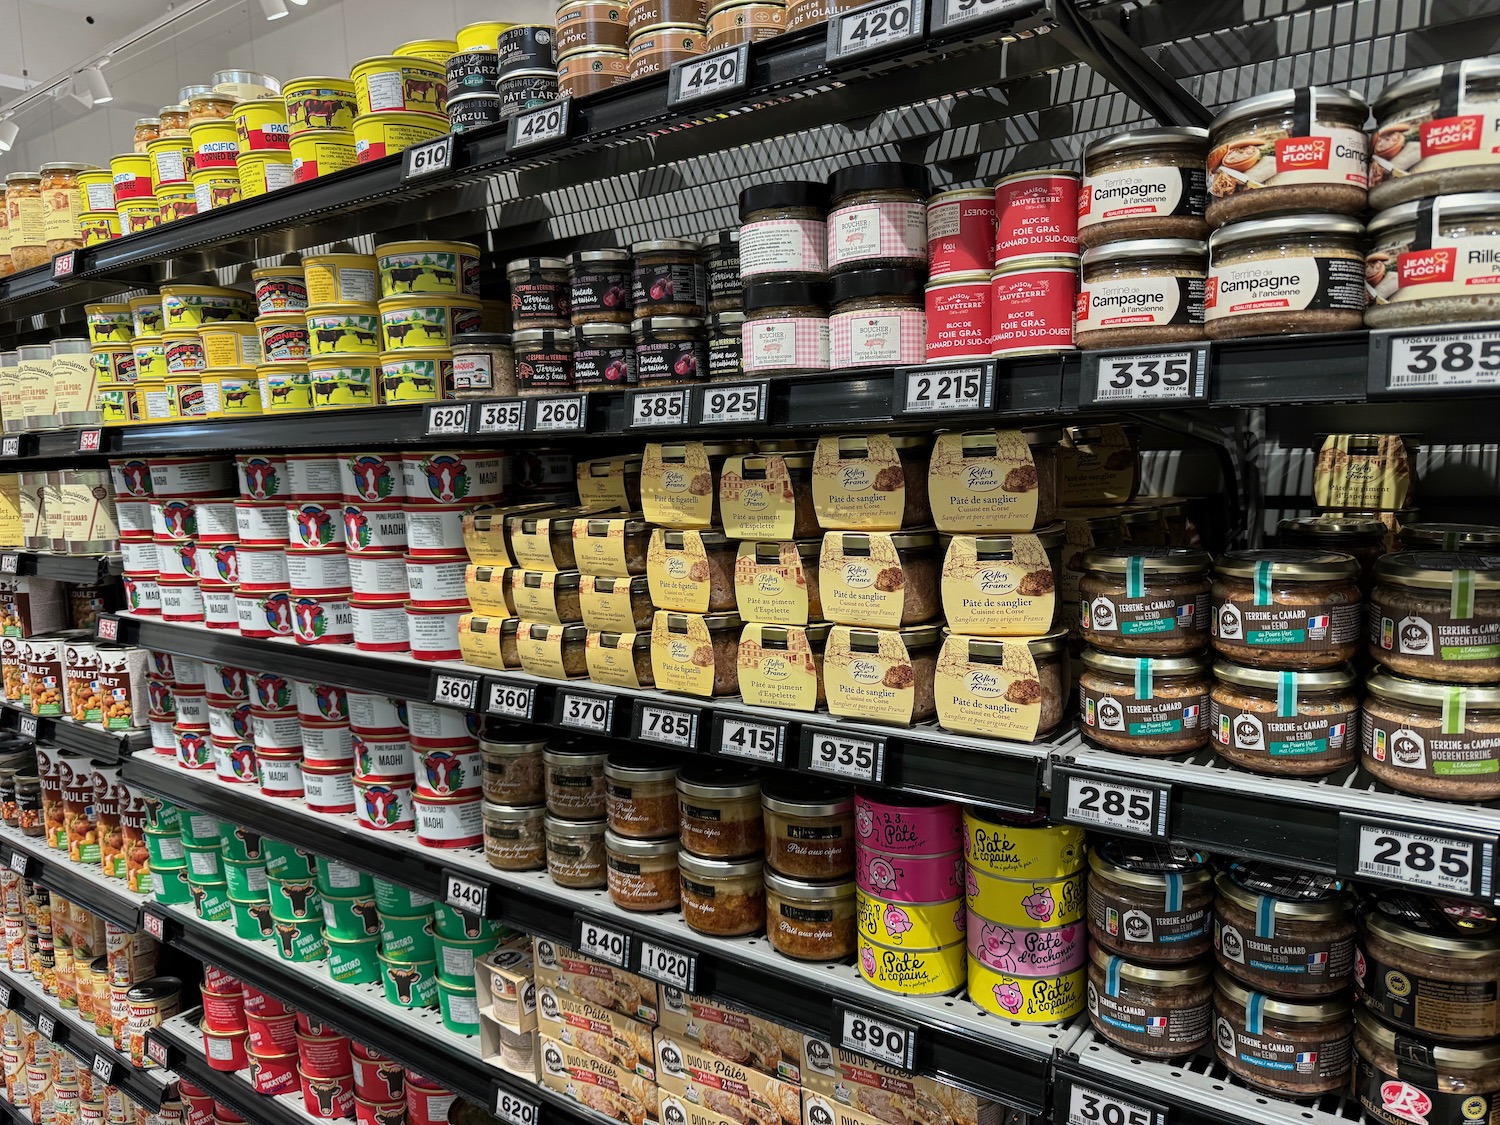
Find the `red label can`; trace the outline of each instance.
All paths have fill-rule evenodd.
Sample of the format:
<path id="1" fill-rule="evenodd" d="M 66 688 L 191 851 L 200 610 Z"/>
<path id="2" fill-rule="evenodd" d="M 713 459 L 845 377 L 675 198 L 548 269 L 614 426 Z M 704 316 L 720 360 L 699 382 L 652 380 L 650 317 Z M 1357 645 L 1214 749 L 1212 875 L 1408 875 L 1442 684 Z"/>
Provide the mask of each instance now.
<path id="1" fill-rule="evenodd" d="M 995 271 L 991 291 L 993 355 L 1000 356 L 1072 349 L 1075 308 L 1078 280 L 1076 265 L 1065 259 L 1045 259 L 1037 264 L 1026 264 L 1019 268 Z"/>
<path id="2" fill-rule="evenodd" d="M 1078 251 L 1078 198 L 1081 177 L 1075 172 L 1059 169 L 1044 169 L 1013 174 L 998 180 L 995 191 L 996 209 L 995 265 L 999 266 L 1010 259 L 1037 256 L 1077 255 Z"/>
<path id="3" fill-rule="evenodd" d="M 926 292 L 927 342 L 926 359 L 930 362 L 990 357 L 991 353 L 991 278 L 989 271 L 951 276 L 928 285 Z"/>
<path id="4" fill-rule="evenodd" d="M 931 197 L 927 209 L 929 277 L 932 281 L 949 275 L 991 270 L 995 243 L 996 213 L 995 193 L 984 188 L 943 192 Z"/>

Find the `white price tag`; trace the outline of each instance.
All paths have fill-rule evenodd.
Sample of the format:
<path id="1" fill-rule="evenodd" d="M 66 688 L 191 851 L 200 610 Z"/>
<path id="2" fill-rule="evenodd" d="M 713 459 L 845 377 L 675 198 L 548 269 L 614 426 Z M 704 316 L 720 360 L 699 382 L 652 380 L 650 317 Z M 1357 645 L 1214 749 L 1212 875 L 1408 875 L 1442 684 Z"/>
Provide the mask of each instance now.
<path id="1" fill-rule="evenodd" d="M 36 1020 L 37 1028 L 42 1037 L 53 1042 L 56 1032 L 56 1017 L 49 1012 L 39 1012 Z"/>
<path id="2" fill-rule="evenodd" d="M 1066 1125 L 1152 1125 L 1158 1115 L 1151 1108 L 1113 1094 L 1106 1094 L 1070 1080 L 1070 1095 L 1068 1099 Z"/>
<path id="3" fill-rule="evenodd" d="M 565 691 L 558 694 L 557 724 L 567 728 L 603 733 L 609 729 L 613 703 L 612 699 L 574 694 Z"/>
<path id="4" fill-rule="evenodd" d="M 684 992 L 690 992 L 694 989 L 696 974 L 696 955 L 662 945 L 643 937 L 640 943 L 638 970 L 641 975 L 676 988 Z"/>
<path id="5" fill-rule="evenodd" d="M 36 716 L 27 714 L 18 716 L 18 731 L 23 737 L 36 738 L 38 733 L 38 720 Z"/>
<path id="6" fill-rule="evenodd" d="M 452 167 L 454 156 L 454 136 L 449 134 L 425 143 L 413 146 L 405 150 L 406 155 L 403 179 L 408 180 L 425 177 L 447 171 Z"/>
<path id="7" fill-rule="evenodd" d="M 31 857 L 27 853 L 17 850 L 13 850 L 10 855 L 9 866 L 12 871 L 25 878 L 29 869 Z"/>
<path id="8" fill-rule="evenodd" d="M 668 391 L 633 392 L 630 397 L 629 428 L 647 428 L 685 425 L 688 420 L 688 403 L 689 393 L 686 388 Z"/>
<path id="9" fill-rule="evenodd" d="M 718 386 L 708 386 L 703 389 L 700 422 L 708 425 L 753 423 L 764 420 L 768 401 L 769 383 L 762 383 Z"/>
<path id="10" fill-rule="evenodd" d="M 540 432 L 557 432 L 578 431 L 585 428 L 586 413 L 584 395 L 557 397 L 545 397 L 534 399 L 534 410 L 532 430 Z"/>
<path id="11" fill-rule="evenodd" d="M 0 1009 L 9 1010 L 11 1005 L 12 991 L 10 986 L 5 984 L 0 984 Z"/>
<path id="12" fill-rule="evenodd" d="M 450 871 L 445 873 L 445 902 L 451 907 L 479 917 L 484 917 L 487 905 L 488 885 L 481 880 Z"/>
<path id="13" fill-rule="evenodd" d="M 164 920 L 161 916 L 148 912 L 143 912 L 142 918 L 143 928 L 146 933 L 156 940 L 161 941 L 165 940 Z"/>
<path id="14" fill-rule="evenodd" d="M 1485 330 L 1390 338 L 1387 388 L 1392 391 L 1416 391 L 1500 387 L 1500 329 Z"/>
<path id="15" fill-rule="evenodd" d="M 465 435 L 469 432 L 471 406 L 467 403 L 461 404 L 437 403 L 429 405 L 427 414 L 426 435 L 433 436 Z"/>
<path id="16" fill-rule="evenodd" d="M 1186 400 L 1195 396 L 1195 369 L 1198 353 L 1192 350 L 1146 354 L 1098 355 L 1097 360 L 1097 373 L 1094 397 L 1095 403 L 1138 401 Z"/>
<path id="17" fill-rule="evenodd" d="M 671 108 L 742 90 L 748 83 L 748 44 L 741 45 L 679 62 L 672 67 L 669 83 L 668 104 Z"/>
<path id="18" fill-rule="evenodd" d="M 695 741 L 697 714 L 654 705 L 642 705 L 639 714 L 639 740 L 682 748 L 691 748 Z"/>
<path id="19" fill-rule="evenodd" d="M 628 968 L 630 961 L 632 934 L 580 916 L 578 920 L 578 939 L 575 944 L 580 952 L 620 968 Z"/>
<path id="20" fill-rule="evenodd" d="M 19 556 L 15 553 L 6 553 L 0 556 L 0 573 L 11 574 L 18 574 Z"/>
<path id="21" fill-rule="evenodd" d="M 877 1061 L 906 1070 L 911 1070 L 914 1064 L 916 1028 L 885 1017 L 877 1017 L 861 1009 L 841 1005 L 838 1028 L 841 1047 Z"/>
<path id="22" fill-rule="evenodd" d="M 535 688 L 529 685 L 522 685 L 504 682 L 490 682 L 489 693 L 486 703 L 487 714 L 528 721 L 532 718 L 535 702 Z"/>
<path id="23" fill-rule="evenodd" d="M 111 1084 L 113 1079 L 115 1066 L 114 1061 L 106 1056 L 96 1053 L 93 1058 L 91 1070 L 94 1075 L 102 1082 L 107 1085 Z M 165 1066 L 165 1058 L 156 1060 Z M 150 1043 L 154 1045 L 155 1039 Z"/>
<path id="24" fill-rule="evenodd" d="M 1376 823 L 1359 823 L 1353 876 L 1441 894 L 1476 895 L 1489 896 L 1490 869 L 1494 858 L 1482 856 L 1480 844 L 1473 840 Z"/>
<path id="25" fill-rule="evenodd" d="M 1038 7 L 1037 0 L 940 0 L 934 9 L 934 34 L 976 21 L 997 17 Z"/>
<path id="26" fill-rule="evenodd" d="M 431 703 L 468 711 L 474 707 L 478 683 L 478 678 L 441 672 L 434 672 L 431 688 Z"/>
<path id="27" fill-rule="evenodd" d="M 514 153 L 549 143 L 565 140 L 569 132 L 569 102 L 567 98 L 536 109 L 523 112 L 513 117 L 509 134 L 508 152 Z"/>
<path id="28" fill-rule="evenodd" d="M 828 37 L 826 59 L 830 63 L 877 52 L 894 50 L 909 43 L 920 41 L 924 35 L 924 0 L 886 0 L 838 16 L 833 20 Z"/>
<path id="29" fill-rule="evenodd" d="M 0 458 L 15 458 L 20 456 L 20 435 L 7 435 L 0 439 Z"/>
<path id="30" fill-rule="evenodd" d="M 500 1087 L 497 1091 L 495 1106 L 495 1116 L 507 1125 L 538 1125 L 541 1110 L 537 1103 L 518 1095 L 506 1087 Z"/>
<path id="31" fill-rule="evenodd" d="M 720 754 L 744 758 L 770 764 L 779 764 L 784 753 L 785 726 L 734 717 L 725 716 L 721 721 L 718 750 Z"/>
<path id="32" fill-rule="evenodd" d="M 1170 801 L 1169 791 L 1156 787 L 1130 785 L 1116 780 L 1069 772 L 1064 775 L 1066 780 L 1065 820 L 1107 832 L 1153 837 L 1165 837 L 1167 814 Z"/>
<path id="33" fill-rule="evenodd" d="M 805 729 L 807 768 L 811 771 L 864 782 L 877 783 L 882 779 L 884 759 L 884 741 L 868 736 L 847 734 L 835 731 Z"/>
<path id="34" fill-rule="evenodd" d="M 986 410 L 992 406 L 995 371 L 994 364 L 908 369 L 904 372 L 904 399 L 898 406 L 904 414 L 924 414 Z"/>
<path id="35" fill-rule="evenodd" d="M 519 399 L 494 402 L 486 402 L 479 405 L 477 428 L 477 434 L 494 434 L 519 433 L 524 430 L 525 412 L 525 403 Z"/>

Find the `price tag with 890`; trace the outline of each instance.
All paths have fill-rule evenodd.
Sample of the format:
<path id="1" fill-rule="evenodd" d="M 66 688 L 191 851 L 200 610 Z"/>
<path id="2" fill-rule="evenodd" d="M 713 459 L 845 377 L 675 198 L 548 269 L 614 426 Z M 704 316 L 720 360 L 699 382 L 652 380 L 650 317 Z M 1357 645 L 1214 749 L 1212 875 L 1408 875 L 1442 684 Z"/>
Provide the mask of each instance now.
<path id="1" fill-rule="evenodd" d="M 829 64 L 854 57 L 895 49 L 924 37 L 925 0 L 886 0 L 886 2 L 869 5 L 836 17 L 828 36 L 826 57 Z"/>
<path id="2" fill-rule="evenodd" d="M 1109 832 L 1151 837 L 1164 836 L 1171 791 L 1160 787 L 1131 785 L 1111 779 L 1070 772 L 1066 772 L 1066 797 L 1064 817 L 1068 821 Z"/>
<path id="3" fill-rule="evenodd" d="M 630 933 L 578 916 L 578 936 L 576 946 L 580 952 L 620 968 L 627 968 L 630 962 L 632 938 Z"/>
<path id="4" fill-rule="evenodd" d="M 878 784 L 883 778 L 884 755 L 885 741 L 869 736 L 845 734 L 831 731 L 805 730 L 804 737 L 807 741 L 807 767 L 810 771 Z"/>
<path id="5" fill-rule="evenodd" d="M 426 432 L 428 436 L 457 435 L 466 435 L 469 431 L 471 404 L 459 404 L 439 403 L 428 407 Z"/>
<path id="6" fill-rule="evenodd" d="M 1494 840 L 1442 832 L 1365 819 L 1346 813 L 1343 823 L 1352 826 L 1354 859 L 1350 873 L 1356 877 L 1443 894 L 1471 895 L 1491 898 L 1495 848 Z"/>
<path id="7" fill-rule="evenodd" d="M 838 1033 L 841 1047 L 886 1064 L 910 1071 L 914 1065 L 917 1029 L 912 1025 L 883 1016 L 877 1017 L 861 1009 L 838 1004 Z"/>
<path id="8" fill-rule="evenodd" d="M 1150 1107 L 1116 1095 L 1103 1092 L 1070 1080 L 1065 1122 L 1059 1125 L 1159 1125 L 1164 1114 Z"/>

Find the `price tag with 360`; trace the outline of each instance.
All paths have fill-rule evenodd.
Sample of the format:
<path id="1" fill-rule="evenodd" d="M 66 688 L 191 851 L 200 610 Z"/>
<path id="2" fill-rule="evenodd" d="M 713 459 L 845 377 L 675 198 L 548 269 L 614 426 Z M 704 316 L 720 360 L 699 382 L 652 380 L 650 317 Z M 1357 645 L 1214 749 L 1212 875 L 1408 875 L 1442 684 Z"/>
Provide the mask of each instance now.
<path id="1" fill-rule="evenodd" d="M 579 918 L 577 947 L 579 951 L 620 968 L 625 968 L 630 964 L 631 946 L 631 934 L 587 919 Z"/>
<path id="2" fill-rule="evenodd" d="M 684 425 L 688 420 L 688 389 L 668 391 L 634 392 L 631 396 L 631 404 L 629 424 L 631 428 L 642 428 Z"/>
<path id="3" fill-rule="evenodd" d="M 779 764 L 784 752 L 785 726 L 726 716 L 721 719 L 718 749 L 720 754 L 744 758 L 771 764 Z"/>
<path id="4" fill-rule="evenodd" d="M 856 56 L 898 48 L 910 42 L 920 41 L 924 34 L 924 0 L 887 0 L 887 2 L 869 5 L 836 17 L 828 39 L 827 62 L 832 63 Z"/>
<path id="5" fill-rule="evenodd" d="M 905 1070 L 912 1070 L 915 1054 L 915 1028 L 873 1015 L 860 1009 L 845 1006 L 840 1009 L 839 1028 L 840 1047 Z"/>
<path id="6" fill-rule="evenodd" d="M 475 702 L 478 680 L 474 677 L 444 673 L 434 673 L 430 699 L 433 703 L 460 709 L 472 709 Z"/>
<path id="7" fill-rule="evenodd" d="M 1163 835 L 1166 817 L 1167 792 L 1156 787 L 1136 786 L 1109 779 L 1072 773 L 1066 775 L 1066 794 L 1064 817 L 1068 821 L 1108 832 L 1154 837 Z"/>
<path id="8" fill-rule="evenodd" d="M 467 403 L 461 404 L 439 403 L 430 405 L 428 409 L 426 430 L 427 436 L 465 435 L 469 432 L 471 406 Z"/>
<path id="9" fill-rule="evenodd" d="M 1153 1109 L 1117 1095 L 1102 1092 L 1070 1080 L 1070 1094 L 1068 1099 L 1066 1125 L 1154 1125 L 1159 1114 Z"/>
<path id="10" fill-rule="evenodd" d="M 489 694 L 486 704 L 486 713 L 493 715 L 524 720 L 531 720 L 535 703 L 535 688 L 531 686 L 502 682 L 492 682 L 489 686 Z"/>
<path id="11" fill-rule="evenodd" d="M 496 402 L 487 402 L 480 405 L 476 430 L 478 434 L 492 434 L 519 433 L 523 431 L 525 418 L 525 402 L 519 399 Z"/>
<path id="12" fill-rule="evenodd" d="M 858 781 L 877 783 L 882 778 L 882 745 L 872 738 L 825 732 L 813 732 L 807 768 L 815 772 L 834 775 Z"/>
<path id="13" fill-rule="evenodd" d="M 450 871 L 445 873 L 445 902 L 451 907 L 479 917 L 485 916 L 488 899 L 488 886 L 481 880 Z"/>
<path id="14" fill-rule="evenodd" d="M 541 1110 L 537 1103 L 521 1096 L 504 1087 L 500 1087 L 497 1092 L 495 1107 L 495 1116 L 507 1125 L 537 1125 Z"/>

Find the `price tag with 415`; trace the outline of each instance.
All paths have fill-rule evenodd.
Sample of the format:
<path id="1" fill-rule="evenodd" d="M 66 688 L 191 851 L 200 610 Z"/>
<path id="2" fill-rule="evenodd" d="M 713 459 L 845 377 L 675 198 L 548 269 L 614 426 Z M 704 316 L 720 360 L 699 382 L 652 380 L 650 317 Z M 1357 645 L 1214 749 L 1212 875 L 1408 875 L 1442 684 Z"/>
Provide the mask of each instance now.
<path id="1" fill-rule="evenodd" d="M 744 758 L 769 764 L 780 765 L 784 757 L 787 728 L 785 723 L 756 720 L 721 714 L 717 718 L 719 730 L 716 746 L 721 755 Z"/>

